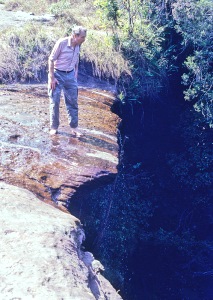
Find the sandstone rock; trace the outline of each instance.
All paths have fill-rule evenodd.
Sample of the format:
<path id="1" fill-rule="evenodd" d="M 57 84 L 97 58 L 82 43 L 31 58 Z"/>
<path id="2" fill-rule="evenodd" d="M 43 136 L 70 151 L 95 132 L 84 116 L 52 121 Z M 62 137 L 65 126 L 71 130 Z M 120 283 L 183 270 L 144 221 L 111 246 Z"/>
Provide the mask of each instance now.
<path id="1" fill-rule="evenodd" d="M 71 215 L 63 212 L 39 200 L 29 191 L 0 182 L 0 196 L 1 210 L 0 225 L 1 235 L 0 258 L 1 262 L 0 275 L 0 299 L 17 299 L 28 300 L 33 299 L 38 300 L 42 299 L 59 300 L 88 300 L 93 299 L 118 300 L 122 299 L 117 293 L 106 279 L 92 268 L 92 261 L 94 261 L 92 254 L 90 255 L 91 261 L 83 262 L 82 257 L 89 257 L 80 248 L 81 243 L 85 237 L 78 219 Z"/>
<path id="2" fill-rule="evenodd" d="M 18 85 L 2 87 L 0 93 L 0 171 L 0 179 L 17 186 L 26 188 L 34 193 L 41 199 L 49 203 L 53 202 L 66 211 L 66 203 L 79 187 L 85 184 L 90 183 L 109 182 L 117 172 L 116 167 L 118 163 L 117 153 L 118 151 L 116 132 L 117 125 L 119 121 L 118 117 L 110 111 L 114 98 L 113 93 L 96 89 L 79 88 L 79 128 L 83 136 L 78 139 L 73 137 L 68 126 L 67 114 L 62 97 L 60 111 L 61 123 L 59 129 L 59 133 L 53 137 L 49 135 L 49 101 L 47 95 L 47 87 L 44 83 L 43 85 Z"/>

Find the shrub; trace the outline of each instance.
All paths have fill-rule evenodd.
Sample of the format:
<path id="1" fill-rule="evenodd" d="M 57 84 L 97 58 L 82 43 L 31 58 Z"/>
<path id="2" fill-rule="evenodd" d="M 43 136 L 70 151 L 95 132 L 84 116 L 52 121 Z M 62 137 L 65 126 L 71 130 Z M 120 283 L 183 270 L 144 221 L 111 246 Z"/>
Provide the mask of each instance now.
<path id="1" fill-rule="evenodd" d="M 190 101 L 192 100 L 196 102 L 195 107 L 196 110 L 202 113 L 208 123 L 213 127 L 213 107 L 212 100 L 213 96 L 212 85 L 213 80 L 212 73 L 212 64 L 213 58 L 212 43 L 213 21 L 212 13 L 213 9 L 212 0 L 198 0 L 200 1 L 191 0 L 186 2 L 183 0 L 178 0 L 173 6 L 173 15 L 176 22 L 175 28 L 183 36 L 183 48 L 189 46 L 193 49 L 188 57 L 186 58 L 185 63 L 187 70 L 182 77 L 183 83 L 186 87 L 184 94 L 186 100 Z"/>
<path id="2" fill-rule="evenodd" d="M 69 8 L 70 6 L 70 1 L 66 0 L 63 0 L 52 4 L 49 9 L 51 13 L 55 15 L 57 17 L 63 16 Z"/>

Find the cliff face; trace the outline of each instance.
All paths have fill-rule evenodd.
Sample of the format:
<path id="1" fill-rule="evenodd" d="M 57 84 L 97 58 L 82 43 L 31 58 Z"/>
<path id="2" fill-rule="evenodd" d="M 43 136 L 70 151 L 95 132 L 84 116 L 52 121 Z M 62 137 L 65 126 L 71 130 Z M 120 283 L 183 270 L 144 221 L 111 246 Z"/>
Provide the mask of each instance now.
<path id="1" fill-rule="evenodd" d="M 122 299 L 99 272 L 103 268 L 101 264 L 95 260 L 91 253 L 83 253 L 80 248 L 84 235 L 79 220 L 72 216 L 54 208 L 42 202 L 38 199 L 29 191 L 0 182 L 1 220 L 1 244 L 0 248 L 1 262 L 1 280 L 0 287 L 1 299 L 49 299 L 53 300 L 66 299 L 78 300 L 107 299 L 117 300 Z"/>
<path id="2" fill-rule="evenodd" d="M 112 93 L 104 91 L 92 89 L 88 90 L 84 89 L 79 90 L 79 120 L 82 137 L 77 139 L 72 135 L 68 124 L 66 111 L 62 98 L 60 115 L 61 121 L 58 134 L 52 137 L 49 136 L 49 102 L 47 96 L 46 84 L 40 86 L 16 86 L 8 88 L 2 88 L 0 92 L 0 103 L 1 107 L 0 114 L 1 119 L 0 154 L 1 163 L 0 168 L 0 179 L 18 186 L 24 187 L 33 192 L 43 200 L 50 203 L 55 203 L 63 209 L 67 200 L 73 195 L 78 187 L 86 183 L 91 183 L 96 179 L 101 182 L 110 181 L 116 172 L 117 160 L 117 151 L 116 128 L 119 118 L 109 110 L 114 98 Z"/>

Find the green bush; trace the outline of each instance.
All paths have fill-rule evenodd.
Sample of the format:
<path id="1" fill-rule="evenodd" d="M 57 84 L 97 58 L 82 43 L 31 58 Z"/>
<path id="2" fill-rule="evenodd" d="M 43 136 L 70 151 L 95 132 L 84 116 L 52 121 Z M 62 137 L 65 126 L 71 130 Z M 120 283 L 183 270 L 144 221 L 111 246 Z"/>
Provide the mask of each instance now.
<path id="1" fill-rule="evenodd" d="M 51 4 L 50 9 L 49 7 L 49 11 L 57 17 L 59 17 L 65 15 L 67 11 L 70 7 L 70 1 L 66 0 L 61 0 L 61 1 Z"/>
<path id="2" fill-rule="evenodd" d="M 213 54 L 212 45 L 213 19 L 213 5 L 211 0 L 198 0 L 200 1 L 191 0 L 186 2 L 183 0 L 178 0 L 173 6 L 173 15 L 176 22 L 175 29 L 183 36 L 183 47 L 191 47 L 192 49 L 191 54 L 186 58 L 185 63 L 187 70 L 182 76 L 183 84 L 187 87 L 184 93 L 185 99 L 189 101 L 196 101 L 195 109 L 203 114 L 208 123 L 213 127 L 213 105 L 212 101 L 213 97 L 212 82 L 213 82 L 212 69 Z"/>
<path id="3" fill-rule="evenodd" d="M 178 77 L 182 71 L 182 84 L 185 85 L 184 96 L 186 100 L 193 100 L 194 108 L 203 114 L 207 122 L 212 126 L 212 113 L 213 108 L 212 100 L 213 96 L 212 87 L 212 63 L 213 59 L 212 42 L 213 22 L 212 17 L 213 5 L 211 0 L 191 0 L 187 1 L 183 0 L 156 1 L 152 0 L 146 1 L 116 1 L 96 0 L 95 3 L 99 17 L 104 29 L 111 30 L 114 36 L 115 48 L 121 50 L 132 69 L 132 78 L 127 78 L 121 75 L 120 81 L 121 93 L 126 96 L 127 101 L 132 100 L 138 100 L 145 97 L 158 99 L 158 95 L 162 89 L 166 87 L 170 75 L 176 73 Z M 182 64 L 183 63 L 185 68 L 184 73 Z"/>

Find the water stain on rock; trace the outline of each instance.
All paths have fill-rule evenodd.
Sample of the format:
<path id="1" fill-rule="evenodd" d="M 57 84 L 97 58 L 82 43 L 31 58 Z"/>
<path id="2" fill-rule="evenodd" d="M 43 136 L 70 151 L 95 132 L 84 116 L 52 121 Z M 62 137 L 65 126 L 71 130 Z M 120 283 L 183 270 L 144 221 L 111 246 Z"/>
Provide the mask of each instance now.
<path id="1" fill-rule="evenodd" d="M 118 150 L 116 134 L 116 130 L 119 119 L 116 115 L 111 112 L 110 108 L 113 102 L 114 96 L 112 92 L 82 88 L 79 89 L 79 128 L 82 134 L 81 138 L 76 138 L 72 135 L 71 130 L 68 124 L 67 114 L 63 99 L 61 99 L 60 112 L 60 122 L 59 133 L 53 137 L 49 135 L 49 102 L 45 84 L 39 85 L 19 85 L 5 86 L 1 88 L 0 99 L 1 108 L 0 113 L 1 126 L 0 145 L 0 157 L 1 161 L 0 170 L 0 179 L 12 184 L 26 188 L 34 193 L 48 203 L 54 202 L 59 204 L 62 209 L 66 210 L 65 205 L 66 201 L 75 193 L 76 189 L 86 182 L 94 180 L 96 177 L 104 181 L 106 177 L 117 173 L 117 154 Z"/>

